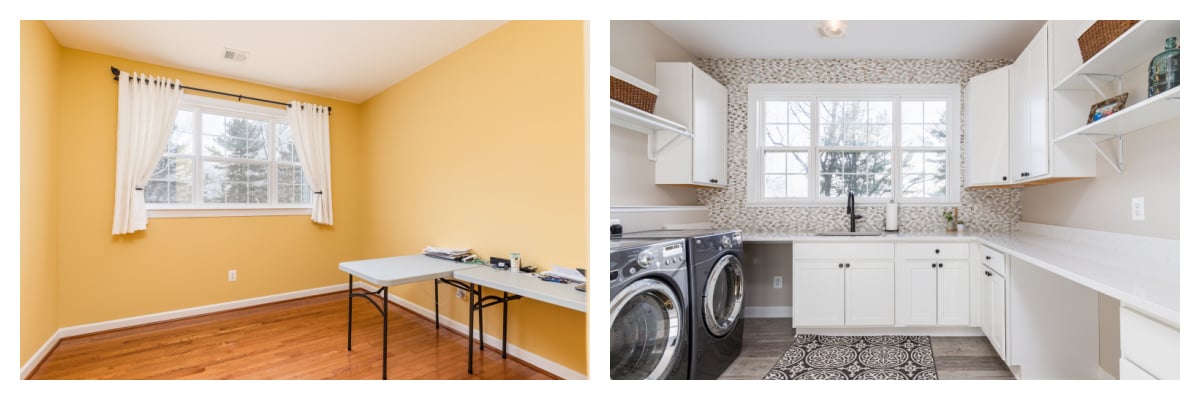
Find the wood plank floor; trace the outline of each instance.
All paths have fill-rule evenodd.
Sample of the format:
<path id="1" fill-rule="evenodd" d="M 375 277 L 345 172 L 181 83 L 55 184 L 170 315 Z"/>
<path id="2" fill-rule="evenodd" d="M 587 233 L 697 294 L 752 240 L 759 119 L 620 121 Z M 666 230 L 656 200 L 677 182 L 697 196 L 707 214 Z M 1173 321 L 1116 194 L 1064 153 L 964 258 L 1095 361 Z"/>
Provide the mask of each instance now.
<path id="1" fill-rule="evenodd" d="M 1001 360 L 985 337 L 931 337 L 936 369 L 940 380 L 987 379 L 1014 379 L 1011 373 Z M 743 348 L 741 354 L 719 379 L 761 380 L 790 346 L 794 340 L 794 330 L 791 326 L 791 320 L 786 318 L 755 319 L 746 319 L 743 340 Z"/>
<path id="2" fill-rule="evenodd" d="M 63 339 L 29 379 L 381 379 L 382 316 L 363 299 L 355 299 L 353 321 L 353 351 L 346 351 L 347 298 L 344 291 L 330 294 L 154 324 Z M 431 321 L 392 303 L 389 316 L 388 379 L 551 379 L 555 378 L 510 357 L 506 361 L 492 347 L 481 354 L 476 347 L 474 375 L 467 374 L 467 337 L 445 327 L 436 331 Z"/>

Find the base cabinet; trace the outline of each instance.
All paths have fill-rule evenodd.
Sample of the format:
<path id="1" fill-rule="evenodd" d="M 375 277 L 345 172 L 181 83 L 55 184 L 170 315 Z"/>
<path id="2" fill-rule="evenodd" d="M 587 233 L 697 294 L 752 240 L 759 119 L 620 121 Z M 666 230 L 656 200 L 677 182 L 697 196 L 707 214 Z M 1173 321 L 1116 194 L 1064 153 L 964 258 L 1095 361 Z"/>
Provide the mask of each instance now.
<path id="1" fill-rule="evenodd" d="M 848 262 L 820 261 L 813 262 L 795 261 L 794 266 L 793 326 L 827 327 L 840 326 L 877 326 L 893 324 L 893 266 L 892 262 L 872 261 L 852 261 Z"/>
<path id="2" fill-rule="evenodd" d="M 1120 311 L 1121 368 L 1119 374 L 1121 379 L 1180 379 L 1180 353 L 1179 329 L 1161 322 L 1136 310 L 1123 306 Z"/>
<path id="3" fill-rule="evenodd" d="M 896 267 L 896 325 L 921 325 L 965 326 L 970 323 L 970 299 L 969 245 L 964 243 L 901 243 L 898 249 L 901 260 Z"/>
<path id="4" fill-rule="evenodd" d="M 996 271 L 985 266 L 979 282 L 981 307 L 980 328 L 994 348 L 1001 359 L 1007 361 L 1007 327 L 1006 318 L 1007 283 L 1005 277 Z"/>

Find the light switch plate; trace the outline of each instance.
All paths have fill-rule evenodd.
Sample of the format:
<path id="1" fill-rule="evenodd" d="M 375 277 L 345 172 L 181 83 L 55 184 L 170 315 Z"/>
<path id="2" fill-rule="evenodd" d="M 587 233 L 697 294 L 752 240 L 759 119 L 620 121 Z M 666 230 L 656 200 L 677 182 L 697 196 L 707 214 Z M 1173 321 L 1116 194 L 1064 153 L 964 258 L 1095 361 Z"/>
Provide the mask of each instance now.
<path id="1" fill-rule="evenodd" d="M 783 283 L 782 276 L 774 276 L 773 279 L 773 288 L 782 288 Z"/>
<path id="2" fill-rule="evenodd" d="M 1132 200 L 1132 205 L 1131 209 L 1132 213 L 1132 221 L 1145 221 L 1145 206 L 1144 197 L 1133 197 Z"/>

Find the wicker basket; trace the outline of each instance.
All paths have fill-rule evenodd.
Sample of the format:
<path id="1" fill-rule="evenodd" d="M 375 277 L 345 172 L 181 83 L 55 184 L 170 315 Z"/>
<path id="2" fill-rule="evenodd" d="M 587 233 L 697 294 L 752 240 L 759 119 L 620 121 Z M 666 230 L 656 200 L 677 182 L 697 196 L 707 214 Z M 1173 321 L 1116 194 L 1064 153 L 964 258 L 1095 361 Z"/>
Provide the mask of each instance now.
<path id="1" fill-rule="evenodd" d="M 1078 41 L 1083 61 L 1086 62 L 1096 54 L 1134 25 L 1140 21 L 1137 20 L 1099 20 L 1089 27 L 1083 34 L 1079 36 Z"/>
<path id="2" fill-rule="evenodd" d="M 654 112 L 657 96 L 654 94 L 626 81 L 610 76 L 610 98 L 650 113 Z"/>

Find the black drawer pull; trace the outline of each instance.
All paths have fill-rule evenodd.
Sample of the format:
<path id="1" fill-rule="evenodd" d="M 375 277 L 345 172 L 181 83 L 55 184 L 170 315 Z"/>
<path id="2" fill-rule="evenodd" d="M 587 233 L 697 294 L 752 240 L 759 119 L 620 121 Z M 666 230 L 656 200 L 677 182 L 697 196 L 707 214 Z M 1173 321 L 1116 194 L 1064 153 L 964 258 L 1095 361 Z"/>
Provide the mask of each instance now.
<path id="1" fill-rule="evenodd" d="M 986 261 L 987 260 L 991 260 L 993 258 L 990 256 L 985 256 Z"/>
<path id="2" fill-rule="evenodd" d="M 984 271 L 985 275 L 989 277 L 992 276 L 992 273 L 988 271 Z"/>
<path id="3" fill-rule="evenodd" d="M 940 254 L 940 249 L 935 249 L 935 254 Z"/>

